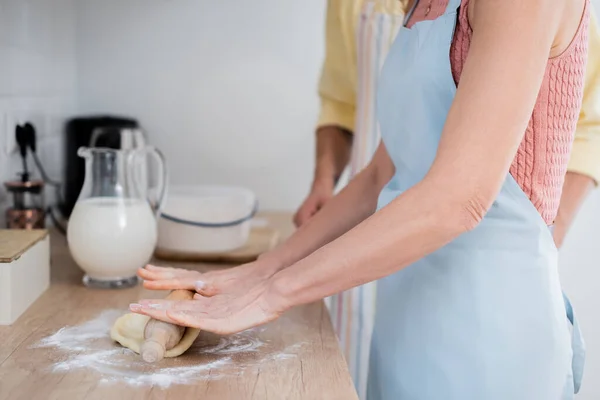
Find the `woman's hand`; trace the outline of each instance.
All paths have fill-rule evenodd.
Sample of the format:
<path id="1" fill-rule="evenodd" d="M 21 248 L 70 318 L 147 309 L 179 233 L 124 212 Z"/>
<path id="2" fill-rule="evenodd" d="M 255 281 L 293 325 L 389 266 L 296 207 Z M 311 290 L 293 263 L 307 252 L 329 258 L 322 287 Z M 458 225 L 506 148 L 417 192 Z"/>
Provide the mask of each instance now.
<path id="1" fill-rule="evenodd" d="M 153 300 L 142 300 L 137 304 L 131 304 L 130 308 L 132 312 L 146 315 L 159 320 L 184 326 L 193 327 L 223 335 L 235 333 L 267 323 L 276 319 L 288 308 L 279 296 L 275 295 L 268 280 L 264 280 L 245 291 L 239 290 L 233 292 L 218 294 L 211 297 L 196 295 L 193 300 L 187 301 Z"/>
<path id="2" fill-rule="evenodd" d="M 277 268 L 266 263 L 257 261 L 237 267 L 203 273 L 192 270 L 148 265 L 138 270 L 138 275 L 144 280 L 143 285 L 146 289 L 157 290 L 174 290 L 178 289 L 193 290 L 203 296 L 210 297 L 214 295 L 246 291 L 255 285 L 268 279 L 276 272 Z"/>
<path id="3" fill-rule="evenodd" d="M 166 267 L 160 267 L 151 265 L 147 265 L 143 268 L 140 268 L 137 273 L 138 276 L 143 279 L 143 286 L 148 289 L 155 290 L 174 290 L 178 289 L 187 290 L 195 290 L 196 282 L 201 281 L 200 277 L 205 275 L 197 271 Z"/>

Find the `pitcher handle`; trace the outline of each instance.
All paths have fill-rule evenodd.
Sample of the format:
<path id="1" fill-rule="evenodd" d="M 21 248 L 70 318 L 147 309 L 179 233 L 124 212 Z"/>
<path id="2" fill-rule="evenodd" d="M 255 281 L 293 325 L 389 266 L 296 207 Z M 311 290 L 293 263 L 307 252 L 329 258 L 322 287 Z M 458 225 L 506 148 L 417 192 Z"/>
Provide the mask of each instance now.
<path id="1" fill-rule="evenodd" d="M 141 171 L 140 166 L 144 166 L 144 163 L 137 161 L 133 171 L 135 181 L 142 193 L 145 193 L 148 201 L 152 207 L 157 219 L 160 215 L 166 198 L 168 183 L 168 174 L 165 157 L 161 151 L 151 146 L 147 146 L 135 152 L 139 158 L 143 155 L 152 156 L 156 161 L 158 169 L 158 181 L 156 185 L 156 199 L 151 199 L 150 192 L 154 192 L 151 187 L 148 179 L 142 179 L 140 176 Z"/>

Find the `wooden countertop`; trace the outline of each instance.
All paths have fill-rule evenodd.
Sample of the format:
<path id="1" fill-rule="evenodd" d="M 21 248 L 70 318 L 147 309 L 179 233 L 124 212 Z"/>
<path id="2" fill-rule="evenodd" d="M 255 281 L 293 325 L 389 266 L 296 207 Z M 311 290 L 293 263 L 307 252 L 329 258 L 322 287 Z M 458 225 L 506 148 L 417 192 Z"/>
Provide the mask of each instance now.
<path id="1" fill-rule="evenodd" d="M 187 353 L 176 359 L 163 360 L 160 368 L 182 368 L 206 365 L 206 370 L 195 375 L 193 382 L 174 383 L 170 385 L 134 381 L 107 376 L 102 368 L 87 368 L 74 362 L 68 363 L 70 358 L 84 352 L 76 349 L 71 353 L 56 347 L 37 347 L 41 340 L 54 334 L 65 326 L 78 326 L 92 319 L 105 310 L 118 309 L 126 312 L 128 304 L 142 298 L 166 296 L 164 292 L 150 292 L 140 287 L 115 291 L 86 289 L 81 282 L 83 274 L 70 258 L 64 237 L 54 233 L 51 237 L 52 251 L 51 286 L 13 326 L 0 328 L 0 400 L 32 400 L 55 399 L 65 400 L 170 399 L 236 400 L 257 399 L 338 399 L 349 400 L 358 399 L 323 302 L 295 308 L 280 319 L 251 334 L 264 345 L 251 352 L 230 354 L 230 364 L 224 368 L 212 368 L 225 355 L 208 355 L 202 351 L 203 346 L 214 346 L 222 339 L 209 335 L 201 336 L 198 343 Z M 289 214 L 272 214 L 263 215 L 286 236 L 292 230 Z M 130 368 L 140 368 L 139 356 L 124 349 L 119 356 L 127 362 L 131 357 L 131 363 L 122 374 L 127 375 Z M 187 265 L 185 267 L 203 270 L 222 267 L 211 265 Z M 108 350 L 119 348 L 103 338 Z M 146 366 L 140 373 L 151 373 Z"/>

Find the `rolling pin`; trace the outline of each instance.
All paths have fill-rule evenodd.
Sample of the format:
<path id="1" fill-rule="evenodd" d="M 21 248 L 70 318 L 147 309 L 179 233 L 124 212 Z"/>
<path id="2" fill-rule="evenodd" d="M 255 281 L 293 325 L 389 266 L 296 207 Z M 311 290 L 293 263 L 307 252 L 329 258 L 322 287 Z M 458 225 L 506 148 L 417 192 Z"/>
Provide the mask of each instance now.
<path id="1" fill-rule="evenodd" d="M 152 363 L 157 362 L 163 359 L 166 351 L 171 349 L 180 342 L 185 332 L 185 327 L 176 325 L 153 319 L 150 319 L 145 328 L 144 333 L 144 341 L 140 348 L 140 354 L 145 362 Z M 187 290 L 174 290 L 165 298 L 168 300 L 193 300 L 194 293 Z"/>

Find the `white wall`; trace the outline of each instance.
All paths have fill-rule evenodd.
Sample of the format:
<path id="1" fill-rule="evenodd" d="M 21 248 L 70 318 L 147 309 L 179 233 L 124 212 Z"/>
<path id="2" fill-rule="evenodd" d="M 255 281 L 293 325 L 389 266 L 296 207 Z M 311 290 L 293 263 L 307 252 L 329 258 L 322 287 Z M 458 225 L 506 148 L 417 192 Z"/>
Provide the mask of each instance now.
<path id="1" fill-rule="evenodd" d="M 314 126 L 318 109 L 316 90 L 323 50 L 323 23 L 325 2 L 321 0 L 286 1 L 276 0 L 176 0 L 104 0 L 82 2 L 79 14 L 78 45 L 79 65 L 79 106 L 81 112 L 104 112 L 125 113 L 139 118 L 148 130 L 152 142 L 167 154 L 173 183 L 220 183 L 245 185 L 257 192 L 263 208 L 291 210 L 299 204 L 309 186 L 312 170 Z"/>
<path id="2" fill-rule="evenodd" d="M 74 113 L 76 72 L 75 39 L 76 16 L 75 7 L 76 0 L 0 0 L 0 182 L 16 177 L 16 173 L 21 171 L 20 159 L 15 153 L 8 154 L 14 143 L 14 127 L 16 123 L 32 122 L 38 130 L 38 150 L 49 175 L 58 179 L 61 178 L 62 143 L 61 139 L 62 127 L 65 118 Z M 3 184 L 0 188 L 0 224 L 4 227 L 5 194 Z"/>

